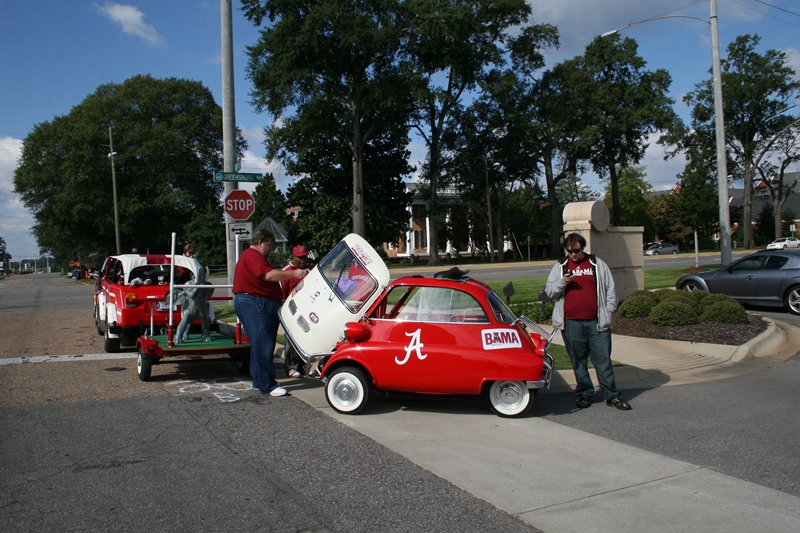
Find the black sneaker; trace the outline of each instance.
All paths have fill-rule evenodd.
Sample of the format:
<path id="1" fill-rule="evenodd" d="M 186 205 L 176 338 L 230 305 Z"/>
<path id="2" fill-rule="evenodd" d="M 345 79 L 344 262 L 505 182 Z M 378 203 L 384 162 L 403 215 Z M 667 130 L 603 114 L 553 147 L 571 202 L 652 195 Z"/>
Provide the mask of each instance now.
<path id="1" fill-rule="evenodd" d="M 583 396 L 579 396 L 577 399 L 576 403 L 576 407 L 580 409 L 582 409 L 590 407 L 591 403 L 591 399 L 589 397 Z"/>
<path id="2" fill-rule="evenodd" d="M 616 397 L 606 401 L 606 405 L 614 407 L 621 410 L 631 410 L 632 408 L 628 402 L 624 399 L 620 397 Z"/>

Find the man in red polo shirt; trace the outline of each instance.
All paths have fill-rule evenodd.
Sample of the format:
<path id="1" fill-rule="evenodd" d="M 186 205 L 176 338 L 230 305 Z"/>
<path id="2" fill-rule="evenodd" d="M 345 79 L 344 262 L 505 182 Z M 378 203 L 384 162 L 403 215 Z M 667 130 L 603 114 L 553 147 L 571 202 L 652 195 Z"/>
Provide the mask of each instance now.
<path id="1" fill-rule="evenodd" d="M 308 271 L 301 269 L 289 271 L 274 269 L 267 262 L 267 257 L 274 247 L 275 237 L 269 230 L 260 229 L 255 231 L 249 247 L 245 249 L 239 258 L 235 269 L 233 286 L 235 311 L 243 325 L 251 347 L 250 373 L 253 379 L 253 388 L 259 389 L 261 393 L 273 396 L 282 396 L 287 394 L 286 389 L 280 387 L 275 378 L 273 359 L 279 323 L 278 314 L 283 298 L 280 281 L 287 279 L 303 279 Z"/>
<path id="2" fill-rule="evenodd" d="M 612 315 L 616 308 L 616 291 L 613 278 L 607 264 L 594 255 L 585 253 L 586 240 L 580 234 L 572 233 L 565 238 L 565 246 L 567 255 L 558 261 L 551 270 L 545 289 L 547 295 L 555 304 L 552 317 L 553 327 L 561 330 L 567 352 L 572 364 L 576 380 L 577 407 L 581 409 L 589 407 L 595 391 L 588 369 L 588 360 L 591 359 L 607 405 L 623 410 L 630 410 L 631 406 L 621 395 L 616 388 L 611 357 L 611 331 Z"/>

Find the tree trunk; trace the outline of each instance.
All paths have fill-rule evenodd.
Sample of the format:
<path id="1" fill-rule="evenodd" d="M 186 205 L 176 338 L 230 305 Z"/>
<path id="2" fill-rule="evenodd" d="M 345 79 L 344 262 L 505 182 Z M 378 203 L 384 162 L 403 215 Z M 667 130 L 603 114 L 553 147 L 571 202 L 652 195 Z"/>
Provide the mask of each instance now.
<path id="1" fill-rule="evenodd" d="M 619 200 L 619 186 L 616 165 L 612 163 L 609 168 L 609 178 L 611 185 L 612 202 L 611 225 L 614 226 L 620 226 L 621 214 L 621 210 Z"/>
<path id="2" fill-rule="evenodd" d="M 743 198 L 744 206 L 743 213 L 744 239 L 743 246 L 745 249 L 754 248 L 755 246 L 752 229 L 752 210 L 753 188 L 753 172 L 752 163 L 749 158 L 745 157 L 743 170 L 744 178 L 744 193 Z"/>
<path id="3" fill-rule="evenodd" d="M 436 221 L 436 214 L 438 207 L 438 196 L 437 194 L 439 171 L 438 143 L 432 143 L 430 155 L 430 174 L 429 179 L 430 191 L 430 195 L 428 203 L 428 217 L 430 220 L 428 236 L 428 243 L 430 251 L 428 265 L 431 266 L 439 266 L 441 263 L 438 253 L 438 231 Z"/>
<path id="4" fill-rule="evenodd" d="M 552 156 L 549 152 L 544 155 L 544 164 L 547 189 L 548 201 L 550 205 L 550 249 L 552 257 L 557 258 L 561 256 L 561 245 L 560 241 L 561 231 L 561 212 L 556 191 L 556 182 L 553 175 Z"/>
<path id="5" fill-rule="evenodd" d="M 493 264 L 495 261 L 495 253 L 494 255 L 495 246 L 493 234 L 493 220 L 491 202 L 491 192 L 488 174 L 488 164 L 485 144 L 484 146 L 484 160 L 485 182 L 488 223 L 487 227 L 488 231 L 489 245 L 489 255 Z"/>
<path id="6" fill-rule="evenodd" d="M 497 262 L 505 262 L 504 245 L 504 237 L 503 226 L 501 222 L 501 210 L 499 206 L 498 206 L 495 212 L 495 240 L 497 251 Z"/>
<path id="7" fill-rule="evenodd" d="M 364 140 L 361 129 L 361 110 L 359 104 L 353 103 L 353 132 L 352 147 L 353 183 L 353 194 L 352 215 L 353 221 L 352 232 L 366 238 L 366 230 L 364 208 L 363 179 L 363 152 Z"/>

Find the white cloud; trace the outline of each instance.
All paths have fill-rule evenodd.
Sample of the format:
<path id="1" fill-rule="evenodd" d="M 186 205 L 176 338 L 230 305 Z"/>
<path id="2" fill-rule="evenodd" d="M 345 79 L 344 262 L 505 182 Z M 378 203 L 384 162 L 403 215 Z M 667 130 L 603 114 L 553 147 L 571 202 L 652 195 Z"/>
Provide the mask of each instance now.
<path id="1" fill-rule="evenodd" d="M 800 49 L 796 48 L 789 48 L 785 50 L 786 54 L 787 54 L 788 64 L 795 72 L 795 79 L 800 79 Z"/>
<path id="2" fill-rule="evenodd" d="M 251 128 L 245 128 L 241 127 L 242 135 L 247 142 L 250 150 L 256 150 L 263 151 L 263 143 L 265 138 L 263 126 L 255 126 Z"/>
<path id="3" fill-rule="evenodd" d="M 654 191 L 660 191 L 672 189 L 678 181 L 677 175 L 683 171 L 685 166 L 685 158 L 680 154 L 668 160 L 664 161 L 665 148 L 656 143 L 660 135 L 652 135 L 648 140 L 649 145 L 640 164 L 646 167 L 646 175 L 645 179 L 652 185 Z"/>
<path id="4" fill-rule="evenodd" d="M 114 22 L 120 25 L 124 33 L 140 37 L 150 44 L 160 46 L 167 44 L 164 39 L 151 24 L 144 22 L 144 14 L 137 7 L 129 5 L 110 3 L 103 5 L 94 5 L 98 12 L 104 15 Z"/>
<path id="5" fill-rule="evenodd" d="M 30 231 L 35 222 L 32 216 L 19 199 L 18 195 L 14 193 L 13 174 L 17 167 L 22 148 L 22 141 L 8 136 L 0 137 L 0 214 L 0 236 L 6 241 L 7 251 L 11 254 L 14 261 L 22 259 L 38 257 L 38 248 L 35 238 L 31 235 Z"/>

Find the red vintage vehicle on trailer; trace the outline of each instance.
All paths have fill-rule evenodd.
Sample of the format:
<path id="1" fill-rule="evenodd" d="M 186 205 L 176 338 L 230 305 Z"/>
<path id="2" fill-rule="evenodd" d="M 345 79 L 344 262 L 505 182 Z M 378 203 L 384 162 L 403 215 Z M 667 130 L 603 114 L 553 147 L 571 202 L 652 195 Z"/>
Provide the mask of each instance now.
<path id="1" fill-rule="evenodd" d="M 287 349 L 294 349 L 306 363 L 307 376 L 324 380 L 326 399 L 332 408 L 341 413 L 356 414 L 366 406 L 371 395 L 399 393 L 484 396 L 492 409 L 499 416 L 518 417 L 528 413 L 538 389 L 549 386 L 553 360 L 547 351 L 552 336 L 524 317 L 517 318 L 491 288 L 456 268 L 429 277 L 407 276 L 388 283 L 389 273 L 379 255 L 359 235 L 349 235 L 312 270 L 281 307 L 280 319 L 286 334 Z"/>
<path id="2" fill-rule="evenodd" d="M 164 302 L 172 281 L 180 281 L 190 279 L 197 274 L 193 272 L 194 263 L 188 258 L 179 255 L 174 257 L 174 265 L 171 269 L 172 257 L 166 254 L 123 254 L 106 258 L 96 280 L 93 296 L 95 323 L 99 334 L 105 336 L 104 345 L 105 352 L 118 353 L 122 344 L 132 345 L 137 337 L 148 331 L 152 335 L 167 327 L 170 318 L 169 307 Z M 173 314 L 180 322 L 180 313 L 173 309 Z M 172 280 L 170 276 L 171 271 L 177 279 Z"/>

